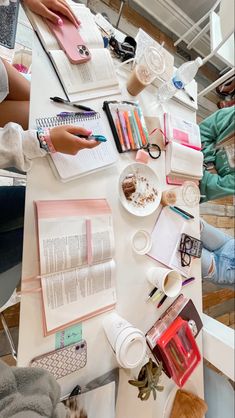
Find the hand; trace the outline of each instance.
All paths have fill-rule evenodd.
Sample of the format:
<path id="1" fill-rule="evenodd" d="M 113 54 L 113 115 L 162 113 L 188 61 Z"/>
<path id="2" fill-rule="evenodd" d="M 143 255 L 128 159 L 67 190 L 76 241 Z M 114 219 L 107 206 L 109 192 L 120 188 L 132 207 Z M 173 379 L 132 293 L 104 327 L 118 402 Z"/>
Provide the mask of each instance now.
<path id="1" fill-rule="evenodd" d="M 86 148 L 93 148 L 101 144 L 95 140 L 89 140 L 75 136 L 80 134 L 89 136 L 92 132 L 83 128 L 69 125 L 65 125 L 63 126 L 58 126 L 54 128 L 50 129 L 50 134 L 51 140 L 57 152 L 60 152 L 65 154 L 76 155 L 79 150 Z"/>
<path id="2" fill-rule="evenodd" d="M 39 15 L 51 21 L 55 24 L 59 24 L 61 20 L 59 16 L 55 13 L 57 12 L 65 16 L 77 27 L 78 27 L 80 22 L 76 18 L 71 10 L 65 0 L 24 0 L 24 2 L 30 10 Z"/>

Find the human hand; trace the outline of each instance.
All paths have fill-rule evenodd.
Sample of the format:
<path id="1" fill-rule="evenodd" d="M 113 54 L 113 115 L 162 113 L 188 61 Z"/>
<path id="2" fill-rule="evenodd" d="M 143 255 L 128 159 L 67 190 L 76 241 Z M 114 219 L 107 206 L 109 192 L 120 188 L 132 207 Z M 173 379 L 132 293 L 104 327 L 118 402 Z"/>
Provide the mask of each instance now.
<path id="1" fill-rule="evenodd" d="M 24 2 L 29 9 L 35 13 L 51 21 L 55 24 L 61 25 L 60 24 L 61 20 L 60 17 L 55 13 L 57 12 L 65 16 L 77 27 L 78 27 L 80 22 L 76 18 L 71 10 L 65 0 L 24 0 Z"/>
<path id="2" fill-rule="evenodd" d="M 56 151 L 66 154 L 75 155 L 77 154 L 77 152 L 85 148 L 94 148 L 100 144 L 97 140 L 88 140 L 84 138 L 80 138 L 79 136 L 74 136 L 80 134 L 89 136 L 92 132 L 81 127 L 74 126 L 68 125 L 63 126 L 58 126 L 54 128 L 50 129 L 50 135 L 51 141 Z"/>

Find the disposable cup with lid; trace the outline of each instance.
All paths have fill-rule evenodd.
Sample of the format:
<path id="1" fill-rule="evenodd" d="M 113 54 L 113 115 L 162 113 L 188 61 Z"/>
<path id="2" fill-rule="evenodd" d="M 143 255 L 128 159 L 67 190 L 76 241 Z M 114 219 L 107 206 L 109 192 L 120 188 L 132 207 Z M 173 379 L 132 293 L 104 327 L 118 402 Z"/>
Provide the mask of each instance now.
<path id="1" fill-rule="evenodd" d="M 123 331 L 119 336 L 117 340 L 116 347 L 116 357 L 118 362 L 122 367 L 131 369 L 136 367 L 142 363 L 144 358 L 146 354 L 146 342 L 144 334 L 139 330 L 133 327 L 132 330 L 130 328 Z"/>

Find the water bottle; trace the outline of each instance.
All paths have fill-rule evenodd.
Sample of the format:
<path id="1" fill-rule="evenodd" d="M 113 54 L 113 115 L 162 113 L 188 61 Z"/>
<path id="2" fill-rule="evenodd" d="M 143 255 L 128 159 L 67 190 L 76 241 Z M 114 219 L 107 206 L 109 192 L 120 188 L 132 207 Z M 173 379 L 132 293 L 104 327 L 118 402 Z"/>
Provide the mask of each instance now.
<path id="1" fill-rule="evenodd" d="M 182 89 L 189 83 L 193 80 L 197 72 L 199 67 L 201 67 L 203 63 L 202 59 L 199 57 L 194 60 L 195 61 L 190 61 L 183 64 L 178 68 L 172 79 L 169 80 L 161 86 L 158 90 L 157 95 L 157 99 L 159 103 L 165 102 L 175 95 L 177 91 Z"/>

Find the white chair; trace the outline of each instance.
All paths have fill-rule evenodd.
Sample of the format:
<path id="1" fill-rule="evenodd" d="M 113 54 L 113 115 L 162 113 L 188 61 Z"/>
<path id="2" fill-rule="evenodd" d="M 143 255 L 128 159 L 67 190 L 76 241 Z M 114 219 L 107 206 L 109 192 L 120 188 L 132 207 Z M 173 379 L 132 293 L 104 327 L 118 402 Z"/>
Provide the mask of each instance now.
<path id="1" fill-rule="evenodd" d="M 234 20 L 230 20 L 229 16 L 234 16 L 234 0 L 217 0 L 213 7 L 197 22 L 174 43 L 176 47 L 182 40 L 187 44 L 187 48 L 190 49 L 194 46 L 202 36 L 209 32 L 210 36 L 210 53 L 204 59 L 204 64 L 215 55 L 230 68 L 234 67 Z M 190 34 L 194 34 L 195 29 L 199 31 L 190 42 L 189 37 Z M 201 24 L 202 24 L 209 19 L 208 23 L 201 29 Z M 214 11 L 220 6 L 220 10 L 219 14 Z"/>

